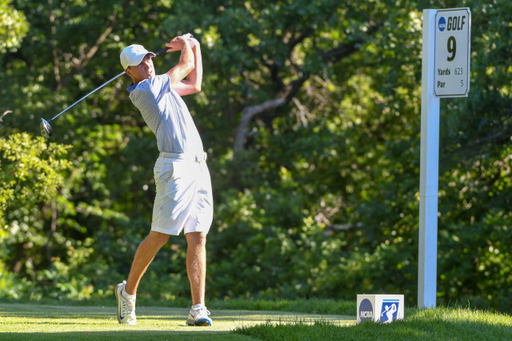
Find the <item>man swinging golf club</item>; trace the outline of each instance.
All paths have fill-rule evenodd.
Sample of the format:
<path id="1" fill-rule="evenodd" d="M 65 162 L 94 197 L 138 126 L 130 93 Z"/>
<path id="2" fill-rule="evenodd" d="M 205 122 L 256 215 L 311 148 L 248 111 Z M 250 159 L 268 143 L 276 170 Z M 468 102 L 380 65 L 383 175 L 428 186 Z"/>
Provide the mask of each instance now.
<path id="1" fill-rule="evenodd" d="M 141 278 L 158 251 L 168 240 L 170 235 L 179 235 L 183 230 L 188 244 L 186 263 L 192 298 L 192 305 L 186 324 L 198 326 L 211 326 L 212 322 L 205 304 L 206 250 L 206 239 L 213 217 L 213 205 L 210 176 L 206 163 L 206 157 L 200 136 L 189 111 L 181 96 L 197 93 L 201 90 L 202 76 L 202 61 L 199 43 L 192 37 L 179 36 L 166 44 L 168 52 L 181 51 L 179 63 L 166 73 L 156 76 L 152 58 L 155 54 L 148 51 L 141 45 L 132 45 L 124 49 L 120 56 L 122 66 L 134 82 L 128 87 L 130 99 L 139 110 L 143 118 L 155 135 L 160 153 L 154 168 L 156 190 L 151 229 L 146 239 L 141 243 L 136 252 L 128 279 L 117 285 L 115 290 L 118 306 L 118 322 L 124 324 L 136 324 L 135 305 L 137 288 Z"/>

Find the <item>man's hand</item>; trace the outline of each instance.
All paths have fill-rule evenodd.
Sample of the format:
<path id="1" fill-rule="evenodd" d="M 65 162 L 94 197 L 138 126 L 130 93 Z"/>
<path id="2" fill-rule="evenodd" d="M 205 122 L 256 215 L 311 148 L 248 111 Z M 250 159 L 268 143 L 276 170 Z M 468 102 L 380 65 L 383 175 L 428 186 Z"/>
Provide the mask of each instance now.
<path id="1" fill-rule="evenodd" d="M 186 79 L 183 79 L 172 87 L 180 96 L 194 94 L 201 91 L 203 71 L 202 62 L 201 50 L 199 42 L 194 38 L 190 37 L 186 37 L 188 41 L 190 47 L 191 45 L 194 58 L 194 67 L 192 71 L 187 75 Z"/>
<path id="2" fill-rule="evenodd" d="M 194 48 L 200 45 L 198 41 L 196 40 L 198 39 L 193 38 L 189 38 L 189 44 L 190 44 L 192 49 L 194 50 Z"/>
<path id="3" fill-rule="evenodd" d="M 166 45 L 169 49 L 168 52 L 181 51 L 180 60 L 177 65 L 167 72 L 170 78 L 170 87 L 173 88 L 189 74 L 193 70 L 195 66 L 194 61 L 194 53 L 191 48 L 189 43 L 185 37 L 179 36 L 172 39 L 170 43 L 166 43 Z"/>
<path id="4" fill-rule="evenodd" d="M 166 43 L 165 45 L 170 48 L 169 49 L 168 52 L 181 51 L 183 48 L 184 43 L 185 45 L 186 40 L 187 39 L 180 36 L 177 37 L 173 38 L 170 43 Z"/>

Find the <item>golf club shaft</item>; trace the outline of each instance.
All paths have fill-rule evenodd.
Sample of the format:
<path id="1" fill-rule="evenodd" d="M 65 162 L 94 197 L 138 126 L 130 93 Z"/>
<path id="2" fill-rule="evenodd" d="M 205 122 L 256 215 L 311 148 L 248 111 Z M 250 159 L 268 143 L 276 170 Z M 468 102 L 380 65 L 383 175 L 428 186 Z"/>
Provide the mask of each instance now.
<path id="1" fill-rule="evenodd" d="M 169 47 L 166 47 L 162 49 L 155 53 L 155 56 L 157 56 L 163 53 L 168 51 L 169 49 Z"/>
<path id="2" fill-rule="evenodd" d="M 102 85 L 97 88 L 74 103 L 58 114 L 46 122 L 48 122 L 48 123 L 52 121 L 71 108 L 78 103 L 92 94 L 98 90 L 102 88 L 111 82 L 125 74 L 124 70 L 122 73 L 116 76 Z M 167 47 L 158 51 L 155 55 L 156 56 L 168 51 L 169 47 Z"/>
<path id="3" fill-rule="evenodd" d="M 116 76 L 102 85 L 97 88 L 68 107 L 64 110 L 49 120 L 47 121 L 50 122 L 52 121 L 68 110 L 78 103 L 106 85 L 113 81 L 114 80 L 124 75 L 125 74 L 124 70 L 122 73 Z"/>

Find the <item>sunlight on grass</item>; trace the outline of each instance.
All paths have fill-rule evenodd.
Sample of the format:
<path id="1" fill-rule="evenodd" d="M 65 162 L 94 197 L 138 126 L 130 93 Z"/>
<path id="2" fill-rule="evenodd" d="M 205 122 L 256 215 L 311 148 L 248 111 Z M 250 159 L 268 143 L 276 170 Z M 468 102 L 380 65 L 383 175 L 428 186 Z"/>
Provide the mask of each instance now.
<path id="1" fill-rule="evenodd" d="M 138 322 L 136 326 L 118 325 L 115 306 L 77 306 L 0 303 L 0 340 L 7 340 L 190 340 L 239 341 L 260 340 L 270 341 L 277 340 L 417 340 L 512 340 L 512 319 L 509 315 L 465 308 L 452 308 L 440 307 L 428 310 L 421 310 L 414 308 L 406 308 L 404 320 L 389 324 L 369 323 L 356 324 L 356 311 L 348 315 L 337 315 L 324 313 L 330 311 L 350 310 L 356 304 L 352 301 L 347 303 L 325 300 L 299 300 L 295 301 L 264 301 L 246 302 L 245 307 L 242 301 L 231 302 L 228 309 L 210 308 L 214 323 L 213 327 L 189 327 L 185 323 L 188 312 L 187 308 L 151 307 L 144 306 L 137 308 Z M 276 310 L 289 308 L 297 312 Z M 256 307 L 261 310 L 247 310 Z"/>
<path id="2" fill-rule="evenodd" d="M 512 340 L 512 318 L 504 314 L 487 312 L 464 308 L 440 308 L 428 310 L 422 310 L 410 308 L 406 310 L 405 319 L 390 324 L 370 323 L 364 323 L 341 328 L 337 325 L 326 322 L 318 322 L 312 325 L 300 324 L 292 326 L 288 324 L 277 325 L 273 324 L 264 324 L 248 328 L 240 328 L 235 332 L 267 341 L 288 340 L 332 340 L 336 339 L 353 340 L 422 340 L 430 341 L 435 340 Z"/>
<path id="3" fill-rule="evenodd" d="M 140 333 L 144 332 L 144 339 L 159 340 L 187 340 L 188 336 L 197 341 L 198 336 L 206 337 L 210 340 L 249 340 L 247 335 L 229 333 L 235 329 L 246 328 L 260 324 L 276 323 L 281 324 L 291 323 L 310 324 L 320 321 L 335 323 L 339 325 L 355 325 L 355 316 L 326 315 L 269 311 L 229 310 L 211 310 L 214 323 L 212 327 L 191 327 L 184 324 L 189 310 L 184 308 L 144 307 L 137 308 L 138 323 L 134 326 L 118 325 L 115 306 L 103 307 L 93 307 L 17 304 L 0 304 L 0 339 L 18 340 L 22 339 L 39 340 L 47 339 L 56 340 L 79 340 L 83 338 L 88 340 L 97 339 L 109 340 L 116 339 L 140 339 Z"/>
<path id="4" fill-rule="evenodd" d="M 459 323 L 475 323 L 507 327 L 512 327 L 512 317 L 506 314 L 489 312 L 467 308 L 449 308 L 439 307 L 435 309 L 423 310 L 419 310 L 410 317 L 409 321 L 431 320 L 435 320 L 449 322 L 456 324 Z"/>

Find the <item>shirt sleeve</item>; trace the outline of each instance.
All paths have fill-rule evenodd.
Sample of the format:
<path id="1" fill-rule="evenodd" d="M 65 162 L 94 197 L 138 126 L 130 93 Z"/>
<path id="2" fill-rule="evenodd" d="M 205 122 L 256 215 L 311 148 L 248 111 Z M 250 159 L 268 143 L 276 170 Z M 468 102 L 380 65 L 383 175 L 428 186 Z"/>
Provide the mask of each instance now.
<path id="1" fill-rule="evenodd" d="M 167 74 L 163 74 L 144 80 L 138 84 L 138 88 L 144 100 L 156 106 L 164 94 L 170 91 L 169 81 L 169 77 Z"/>

